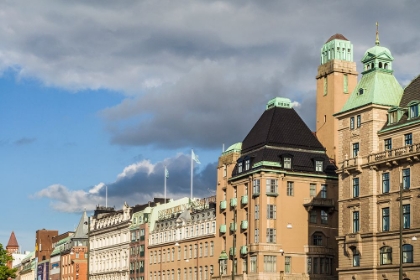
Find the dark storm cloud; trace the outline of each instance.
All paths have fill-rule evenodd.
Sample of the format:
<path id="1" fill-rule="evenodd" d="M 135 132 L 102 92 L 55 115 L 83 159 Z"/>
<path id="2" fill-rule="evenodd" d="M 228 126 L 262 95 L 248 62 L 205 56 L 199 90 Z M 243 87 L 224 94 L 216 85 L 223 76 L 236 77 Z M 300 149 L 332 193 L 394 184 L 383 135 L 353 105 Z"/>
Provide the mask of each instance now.
<path id="1" fill-rule="evenodd" d="M 126 94 L 127 98 L 122 103 L 101 112 L 112 142 L 121 145 L 135 145 L 165 148 L 180 148 L 193 145 L 205 148 L 219 147 L 221 143 L 240 142 L 262 112 L 267 101 L 276 96 L 288 97 L 300 104 L 297 109 L 310 127 L 314 130 L 315 100 L 315 82 L 321 46 L 332 34 L 341 33 L 354 43 L 354 59 L 361 70 L 360 60 L 366 50 L 375 44 L 375 21 L 379 22 L 381 44 L 391 49 L 395 59 L 393 66 L 397 78 L 405 85 L 420 72 L 420 66 L 417 62 L 420 55 L 420 41 L 417 30 L 420 22 L 418 1 L 331 1 L 164 1 L 53 1 L 41 1 L 36 3 L 2 2 L 0 6 L 0 36 L 8 39 L 0 41 L 0 71 L 11 68 L 21 77 L 34 77 L 47 84 L 74 90 L 106 88 Z"/>

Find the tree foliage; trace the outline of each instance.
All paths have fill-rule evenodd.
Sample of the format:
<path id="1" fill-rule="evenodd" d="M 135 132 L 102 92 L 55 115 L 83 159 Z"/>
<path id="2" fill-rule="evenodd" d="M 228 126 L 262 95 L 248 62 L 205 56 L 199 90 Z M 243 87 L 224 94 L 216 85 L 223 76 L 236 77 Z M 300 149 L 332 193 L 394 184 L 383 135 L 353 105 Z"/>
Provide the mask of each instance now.
<path id="1" fill-rule="evenodd" d="M 4 249 L 2 244 L 0 242 L 0 280 L 6 280 L 10 278 L 15 278 L 17 269 L 10 269 L 7 265 L 7 263 L 13 260 L 12 256 L 6 253 L 8 252 Z"/>

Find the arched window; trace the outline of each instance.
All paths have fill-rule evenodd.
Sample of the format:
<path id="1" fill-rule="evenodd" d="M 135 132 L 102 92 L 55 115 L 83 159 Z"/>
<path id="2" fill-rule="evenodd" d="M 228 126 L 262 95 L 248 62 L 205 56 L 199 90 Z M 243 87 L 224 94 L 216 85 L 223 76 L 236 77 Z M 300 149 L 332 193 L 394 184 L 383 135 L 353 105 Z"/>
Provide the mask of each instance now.
<path id="1" fill-rule="evenodd" d="M 379 68 L 382 68 L 382 62 L 379 62 Z"/>
<path id="2" fill-rule="evenodd" d="M 380 263 L 381 265 L 392 264 L 392 248 L 388 246 L 387 246 L 380 248 Z"/>
<path id="3" fill-rule="evenodd" d="M 388 63 L 385 63 L 384 65 L 384 69 L 388 69 Z"/>
<path id="4" fill-rule="evenodd" d="M 409 244 L 405 244 L 404 246 L 403 244 L 403 263 L 413 263 L 413 246 Z"/>

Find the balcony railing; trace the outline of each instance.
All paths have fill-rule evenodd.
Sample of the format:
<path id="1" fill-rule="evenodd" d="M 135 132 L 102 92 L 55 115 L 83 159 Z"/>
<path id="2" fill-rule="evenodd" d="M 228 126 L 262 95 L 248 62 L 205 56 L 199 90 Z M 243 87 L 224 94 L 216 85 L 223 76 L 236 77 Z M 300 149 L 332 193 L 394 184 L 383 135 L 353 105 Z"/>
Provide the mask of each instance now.
<path id="1" fill-rule="evenodd" d="M 245 195 L 241 197 L 241 204 L 244 205 L 248 204 L 248 195 Z"/>
<path id="2" fill-rule="evenodd" d="M 221 226 L 220 224 L 220 230 L 219 228 L 220 233 L 226 233 L 226 224 L 222 224 Z"/>
<path id="3" fill-rule="evenodd" d="M 230 206 L 232 207 L 236 207 L 237 205 L 237 198 L 231 198 L 230 201 Z"/>
<path id="4" fill-rule="evenodd" d="M 242 222 L 241 220 L 241 228 L 242 230 L 246 230 L 248 227 L 248 221 L 247 220 L 243 220 Z"/>
<path id="5" fill-rule="evenodd" d="M 226 204 L 226 200 L 222 200 L 221 202 L 220 200 L 220 208 L 221 210 L 225 210 L 227 205 Z"/>
<path id="6" fill-rule="evenodd" d="M 304 198 L 304 202 L 303 204 L 304 206 L 321 207 L 325 207 L 329 208 L 330 207 L 334 207 L 334 201 L 333 199 L 323 198 L 319 198 L 314 197 L 310 198 Z"/>
<path id="7" fill-rule="evenodd" d="M 237 224 L 233 222 L 231 223 L 230 224 L 230 230 L 231 232 L 235 232 L 237 228 Z"/>
<path id="8" fill-rule="evenodd" d="M 416 143 L 418 144 L 409 145 L 402 147 L 389 150 L 378 153 L 373 154 L 368 156 L 368 162 L 371 163 L 385 161 L 389 161 L 398 158 L 406 156 L 410 156 L 418 154 L 420 154 L 420 143 Z"/>

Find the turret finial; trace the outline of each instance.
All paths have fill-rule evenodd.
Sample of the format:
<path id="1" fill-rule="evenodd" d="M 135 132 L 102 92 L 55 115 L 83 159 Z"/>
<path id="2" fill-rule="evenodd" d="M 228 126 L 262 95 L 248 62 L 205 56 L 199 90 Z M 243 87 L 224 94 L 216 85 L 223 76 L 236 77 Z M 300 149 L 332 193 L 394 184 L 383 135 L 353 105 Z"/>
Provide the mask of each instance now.
<path id="1" fill-rule="evenodd" d="M 378 29 L 379 25 L 377 21 L 376 23 L 376 38 L 375 45 L 379 46 L 380 44 L 379 37 L 379 33 Z"/>

